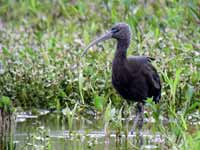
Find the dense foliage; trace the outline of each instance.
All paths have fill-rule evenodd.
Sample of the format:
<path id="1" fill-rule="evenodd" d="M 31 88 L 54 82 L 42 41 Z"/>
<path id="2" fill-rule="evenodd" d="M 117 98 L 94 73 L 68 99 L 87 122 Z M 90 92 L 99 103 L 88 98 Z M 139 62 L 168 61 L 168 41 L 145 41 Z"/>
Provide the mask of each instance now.
<path id="1" fill-rule="evenodd" d="M 163 92 L 162 93 L 162 103 L 167 104 L 173 101 L 178 109 L 187 103 L 190 105 L 198 101 L 200 96 L 200 77 L 199 68 L 200 60 L 199 55 L 200 46 L 199 42 L 200 36 L 199 20 L 200 22 L 199 5 L 198 1 L 181 1 L 175 2 L 169 1 L 165 1 L 138 2 L 134 0 L 85 2 L 79 1 L 38 1 L 36 0 L 15 2 L 11 0 L 5 0 L 0 2 L 0 12 L 1 16 L 0 25 L 0 39 L 1 67 L 0 86 L 1 96 L 7 96 L 11 98 L 15 106 L 30 107 L 42 107 L 50 108 L 55 107 L 58 102 L 62 104 L 66 101 L 77 101 L 91 103 L 96 95 L 108 98 L 110 97 L 115 104 L 120 104 L 121 100 L 117 96 L 111 85 L 110 80 L 111 65 L 114 51 L 115 51 L 114 42 L 108 42 L 93 49 L 86 59 L 79 57 L 82 51 L 89 41 L 111 27 L 114 23 L 122 21 L 130 24 L 133 32 L 133 37 L 129 54 L 136 55 L 148 55 L 156 58 L 156 62 L 157 68 L 162 77 Z M 177 83 L 174 82 L 177 75 Z M 172 100 L 176 98 L 176 101 Z"/>

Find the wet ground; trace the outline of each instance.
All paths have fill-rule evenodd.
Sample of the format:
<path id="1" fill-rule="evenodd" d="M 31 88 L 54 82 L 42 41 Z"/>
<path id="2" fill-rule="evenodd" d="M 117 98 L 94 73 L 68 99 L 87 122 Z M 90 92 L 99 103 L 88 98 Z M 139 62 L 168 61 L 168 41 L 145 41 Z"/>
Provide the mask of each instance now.
<path id="1" fill-rule="evenodd" d="M 40 111 L 40 115 L 33 115 L 30 113 L 21 113 L 17 115 L 16 124 L 16 128 L 14 136 L 15 148 L 16 150 L 31 149 L 36 149 L 38 150 L 46 148 L 46 149 L 65 150 L 85 150 L 89 149 L 100 150 L 104 150 L 139 149 L 166 149 L 164 145 L 164 139 L 160 133 L 156 132 L 151 133 L 150 129 L 153 123 L 147 120 L 144 127 L 143 126 L 142 136 L 136 135 L 135 132 L 132 136 L 129 132 L 126 136 L 124 130 L 122 131 L 119 137 L 116 138 L 116 132 L 110 129 L 109 132 L 109 138 L 105 135 L 104 126 L 102 119 L 96 119 L 92 118 L 88 119 L 84 118 L 75 118 L 73 122 L 73 127 L 71 131 L 69 131 L 67 120 L 63 115 L 59 115 L 56 113 L 50 113 L 47 111 Z M 123 124 L 127 129 L 131 127 L 131 121 L 124 120 Z"/>

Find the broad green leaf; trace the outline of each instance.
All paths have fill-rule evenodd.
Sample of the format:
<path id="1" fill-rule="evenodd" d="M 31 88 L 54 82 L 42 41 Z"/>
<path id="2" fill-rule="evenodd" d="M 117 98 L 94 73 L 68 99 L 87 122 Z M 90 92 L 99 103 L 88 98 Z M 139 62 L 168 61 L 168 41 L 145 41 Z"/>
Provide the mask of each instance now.
<path id="1" fill-rule="evenodd" d="M 97 110 L 101 112 L 103 111 L 104 98 L 100 96 L 95 96 L 94 99 L 94 105 Z"/>

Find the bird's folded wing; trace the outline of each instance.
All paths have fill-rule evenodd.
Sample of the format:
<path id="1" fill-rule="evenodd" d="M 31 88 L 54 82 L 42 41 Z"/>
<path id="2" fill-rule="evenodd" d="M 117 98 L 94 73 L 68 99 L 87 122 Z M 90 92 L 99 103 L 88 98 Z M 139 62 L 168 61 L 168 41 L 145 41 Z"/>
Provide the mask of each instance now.
<path id="1" fill-rule="evenodd" d="M 143 68 L 143 72 L 146 77 L 147 80 L 151 85 L 152 86 L 157 89 L 160 89 L 161 87 L 160 79 L 156 70 L 150 63 L 147 63 Z"/>

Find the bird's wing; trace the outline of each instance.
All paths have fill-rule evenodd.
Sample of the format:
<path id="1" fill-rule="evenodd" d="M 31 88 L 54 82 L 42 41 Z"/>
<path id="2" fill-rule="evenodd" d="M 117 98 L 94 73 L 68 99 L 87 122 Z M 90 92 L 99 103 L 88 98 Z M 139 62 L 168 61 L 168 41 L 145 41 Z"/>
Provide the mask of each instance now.
<path id="1" fill-rule="evenodd" d="M 144 75 L 151 86 L 152 86 L 157 89 L 160 89 L 161 87 L 160 79 L 158 74 L 156 70 L 151 63 L 152 60 L 156 60 L 155 59 L 151 57 L 141 56 L 130 56 L 132 57 L 128 57 L 128 63 L 134 68 L 138 70 L 141 70 Z"/>
<path id="2" fill-rule="evenodd" d="M 143 65 L 144 66 L 142 70 L 142 71 L 146 77 L 147 81 L 151 84 L 150 85 L 157 89 L 161 89 L 160 77 L 159 76 L 156 70 L 152 64 L 151 63 L 148 63 Z"/>
<path id="3" fill-rule="evenodd" d="M 153 97 L 153 101 L 154 99 L 155 103 L 158 103 L 160 99 L 161 95 L 161 85 L 160 78 L 156 70 L 151 63 L 146 63 L 148 64 L 145 64 L 142 70 L 142 71 L 144 74 L 146 78 L 146 80 L 150 87 L 150 93 L 151 93 Z"/>
<path id="4" fill-rule="evenodd" d="M 146 85 L 148 85 L 149 91 L 149 95 L 147 96 L 153 96 L 153 101 L 154 99 L 155 103 L 159 102 L 159 100 L 161 96 L 161 85 L 160 78 L 156 70 L 152 64 L 151 63 L 152 59 L 153 61 L 154 59 L 150 57 L 140 56 L 136 56 L 132 57 L 129 57 L 128 60 L 128 64 L 130 65 L 127 65 L 129 70 L 133 76 L 137 76 L 138 79 L 141 79 L 146 81 Z M 139 77 L 141 78 L 138 78 Z"/>

